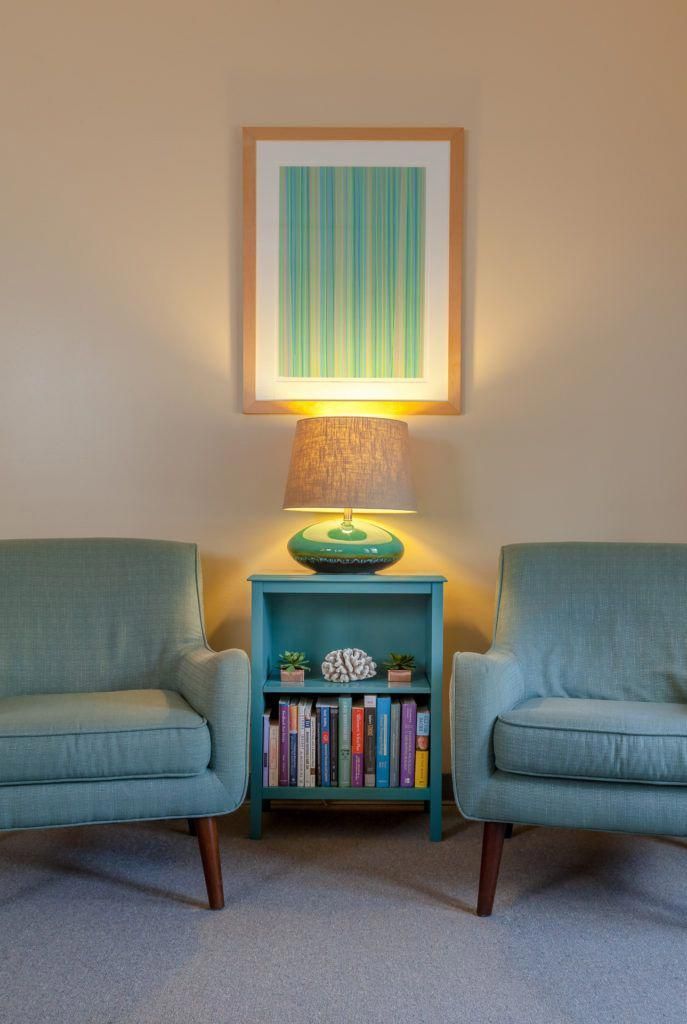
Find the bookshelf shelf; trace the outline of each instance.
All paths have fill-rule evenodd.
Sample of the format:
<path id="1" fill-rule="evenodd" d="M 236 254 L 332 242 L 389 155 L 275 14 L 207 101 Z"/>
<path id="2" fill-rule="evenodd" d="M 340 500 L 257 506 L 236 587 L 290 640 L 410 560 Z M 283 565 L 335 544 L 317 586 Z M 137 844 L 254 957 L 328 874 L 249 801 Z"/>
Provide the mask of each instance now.
<path id="1" fill-rule="evenodd" d="M 409 802 L 430 800 L 431 792 L 429 787 L 400 788 L 356 787 L 263 787 L 262 793 L 264 799 L 298 800 L 303 799 L 359 801 L 382 801 L 387 800 Z"/>
<path id="2" fill-rule="evenodd" d="M 385 694 L 399 696 L 405 695 L 412 696 L 431 693 L 431 684 L 425 675 L 415 679 L 409 684 L 389 684 L 385 677 L 372 679 L 354 683 L 333 683 L 320 677 L 309 676 L 304 684 L 282 684 L 279 679 L 270 679 L 263 685 L 263 692 L 271 694 L 345 694 L 362 695 L 367 693 L 381 695 Z"/>
<path id="3" fill-rule="evenodd" d="M 423 802 L 429 813 L 430 840 L 439 841 L 442 835 L 441 815 L 443 618 L 443 576 L 302 574 L 252 575 L 252 656 L 251 767 L 250 789 L 251 837 L 258 840 L 262 836 L 263 810 L 271 801 Z M 387 695 L 413 697 L 430 707 L 430 752 L 428 787 L 329 787 L 263 786 L 263 712 L 281 696 Z M 316 671 L 327 652 L 341 647 L 360 647 L 370 654 L 379 667 L 376 678 L 353 683 L 334 683 L 324 680 Z M 281 684 L 278 672 L 278 654 L 283 650 L 304 650 L 315 671 L 303 684 Z M 391 650 L 413 652 L 417 667 L 411 684 L 388 684 L 383 664 Z"/>

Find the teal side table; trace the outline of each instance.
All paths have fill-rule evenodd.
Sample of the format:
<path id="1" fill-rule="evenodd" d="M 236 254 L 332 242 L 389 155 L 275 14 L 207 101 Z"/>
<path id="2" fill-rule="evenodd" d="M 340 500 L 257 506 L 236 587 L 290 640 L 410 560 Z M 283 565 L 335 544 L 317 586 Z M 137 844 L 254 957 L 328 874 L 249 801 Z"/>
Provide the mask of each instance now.
<path id="1" fill-rule="evenodd" d="M 263 809 L 267 802 L 278 800 L 423 801 L 429 812 L 430 840 L 442 840 L 441 770 L 442 762 L 443 583 L 444 576 L 294 574 L 290 575 L 254 575 L 249 578 L 252 588 L 252 682 L 250 802 L 251 838 L 261 838 Z M 267 704 L 279 695 L 362 695 L 367 693 L 414 697 L 430 706 L 430 756 L 429 787 L 423 788 L 295 787 L 264 787 L 262 772 L 262 717 Z M 362 647 L 379 665 L 376 678 L 352 683 L 333 683 L 323 680 L 319 667 L 328 651 L 346 647 Z M 280 684 L 278 654 L 285 649 L 305 651 L 313 667 L 304 684 Z M 383 663 L 391 650 L 413 652 L 417 665 L 411 684 L 388 684 Z"/>

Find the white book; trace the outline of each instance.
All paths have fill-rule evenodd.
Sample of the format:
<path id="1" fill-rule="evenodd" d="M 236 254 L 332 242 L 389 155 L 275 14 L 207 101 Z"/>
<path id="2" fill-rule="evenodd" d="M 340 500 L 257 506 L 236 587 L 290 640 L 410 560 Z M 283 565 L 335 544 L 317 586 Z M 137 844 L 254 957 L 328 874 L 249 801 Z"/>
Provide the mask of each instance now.
<path id="1" fill-rule="evenodd" d="M 312 721 L 311 718 L 311 712 L 312 704 L 310 700 L 305 699 L 303 713 L 303 727 L 304 731 L 303 740 L 304 762 L 304 786 L 308 788 L 311 784 L 310 779 L 311 753 L 311 741 L 310 743 Z"/>
<path id="2" fill-rule="evenodd" d="M 302 698 L 298 703 L 298 720 L 297 775 L 297 787 L 305 787 L 305 732 L 304 723 L 306 699 Z"/>
<path id="3" fill-rule="evenodd" d="M 271 718 L 269 726 L 269 751 L 268 774 L 268 783 L 270 787 L 274 787 L 278 786 L 279 762 L 279 722 L 277 718 Z"/>

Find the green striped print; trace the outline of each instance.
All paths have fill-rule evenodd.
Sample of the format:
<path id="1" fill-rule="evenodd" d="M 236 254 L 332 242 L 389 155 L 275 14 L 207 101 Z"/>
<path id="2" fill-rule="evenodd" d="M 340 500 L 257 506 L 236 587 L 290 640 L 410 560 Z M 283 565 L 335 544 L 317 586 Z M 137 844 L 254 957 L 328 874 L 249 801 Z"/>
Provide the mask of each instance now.
<path id="1" fill-rule="evenodd" d="M 279 375 L 300 378 L 419 378 L 422 374 L 424 302 L 425 225 L 425 169 L 412 167 L 280 167 L 279 306 Z"/>

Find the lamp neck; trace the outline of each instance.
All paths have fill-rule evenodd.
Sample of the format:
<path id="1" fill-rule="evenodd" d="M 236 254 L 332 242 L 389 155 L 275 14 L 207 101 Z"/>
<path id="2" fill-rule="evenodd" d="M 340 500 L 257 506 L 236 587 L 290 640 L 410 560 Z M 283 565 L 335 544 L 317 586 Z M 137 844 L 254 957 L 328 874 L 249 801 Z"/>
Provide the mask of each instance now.
<path id="1" fill-rule="evenodd" d="M 341 525 L 341 529 L 345 532 L 352 532 L 354 528 L 352 521 L 352 508 L 345 508 Z"/>

